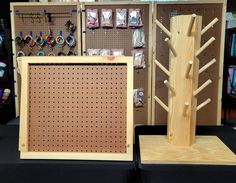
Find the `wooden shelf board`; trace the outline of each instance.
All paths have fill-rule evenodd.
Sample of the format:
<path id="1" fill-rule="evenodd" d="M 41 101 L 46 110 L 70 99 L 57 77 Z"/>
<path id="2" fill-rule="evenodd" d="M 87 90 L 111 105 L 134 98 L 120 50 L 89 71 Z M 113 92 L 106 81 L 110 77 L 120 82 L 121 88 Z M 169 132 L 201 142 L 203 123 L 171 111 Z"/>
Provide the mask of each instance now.
<path id="1" fill-rule="evenodd" d="M 196 142 L 191 146 L 187 147 L 179 146 L 175 146 L 171 144 L 167 141 L 167 136 L 157 135 L 139 135 L 140 149 L 141 163 L 144 164 L 195 164 L 218 165 L 236 165 L 236 156 L 218 137 L 214 136 L 196 136 Z"/>

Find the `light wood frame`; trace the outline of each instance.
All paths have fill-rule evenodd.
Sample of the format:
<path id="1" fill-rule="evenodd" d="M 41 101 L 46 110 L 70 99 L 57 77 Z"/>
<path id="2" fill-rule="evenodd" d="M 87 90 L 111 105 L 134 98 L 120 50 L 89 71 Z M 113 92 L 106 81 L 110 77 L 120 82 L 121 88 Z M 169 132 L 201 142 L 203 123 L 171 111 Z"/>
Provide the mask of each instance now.
<path id="1" fill-rule="evenodd" d="M 21 159 L 63 159 L 78 160 L 76 159 L 85 160 L 112 160 L 133 161 L 133 61 L 132 57 L 78 57 L 74 57 L 22 57 L 18 58 L 18 62 L 20 66 L 20 70 L 22 79 L 21 108 L 20 117 L 20 138 L 19 143 L 21 154 Z M 28 152 L 28 126 L 29 104 L 29 64 L 43 64 L 83 64 L 87 63 L 94 64 L 127 64 L 127 112 L 126 135 L 126 153 L 82 153 L 48 152 Z"/>
<path id="2" fill-rule="evenodd" d="M 152 48 L 153 36 L 153 27 L 152 23 L 153 11 L 153 7 L 151 2 L 141 2 L 137 0 L 134 1 L 113 1 L 107 2 L 109 1 L 91 2 L 81 3 L 81 7 L 82 11 L 85 10 L 85 9 L 87 5 L 91 5 L 95 7 L 95 9 L 97 5 L 121 5 L 119 6 L 126 5 L 143 5 L 141 4 L 148 5 L 149 7 L 149 32 L 147 33 L 146 34 L 147 39 L 148 37 L 149 43 L 148 59 L 147 63 L 148 75 L 148 80 L 145 82 L 148 82 L 148 91 L 144 91 L 147 95 L 147 120 L 146 124 L 149 125 L 151 125 L 151 119 L 152 109 L 151 111 L 152 103 L 152 93 L 151 95 L 152 89 L 152 54 L 153 46 Z M 82 22 L 81 20 L 82 24 L 82 55 L 87 55 L 83 52 L 86 51 L 86 35 L 84 32 L 86 29 L 86 20 L 85 22 L 86 17 L 85 13 L 83 13 L 81 14 Z"/>
<path id="3" fill-rule="evenodd" d="M 19 7 L 42 6 L 74 6 L 72 5 L 77 6 L 77 30 L 76 28 L 77 34 L 77 43 L 79 43 L 77 47 L 78 47 L 78 54 L 80 57 L 81 53 L 81 28 L 80 30 L 81 25 L 80 8 L 80 4 L 78 3 L 69 3 L 63 2 L 59 3 L 53 2 L 47 2 L 43 3 L 37 2 L 28 2 L 30 3 L 24 2 L 20 2 L 16 3 L 10 3 L 10 9 L 11 15 L 10 13 L 11 23 L 11 29 L 12 43 L 13 63 L 14 73 L 14 78 L 15 82 L 14 83 L 15 99 L 15 103 L 16 117 L 18 117 L 20 113 L 20 92 L 21 94 L 20 79 L 18 73 L 18 68 L 16 54 L 16 48 L 15 44 L 14 39 L 16 36 L 15 24 L 14 13 L 15 7 Z"/>
<path id="4" fill-rule="evenodd" d="M 215 123 L 210 125 L 221 125 L 221 116 L 222 96 L 223 75 L 224 54 L 224 46 L 225 34 L 226 14 L 227 0 L 210 0 L 204 1 L 205 0 L 176 1 L 159 1 L 157 0 L 153 5 L 153 31 L 152 35 L 153 39 L 152 43 L 153 51 L 153 60 L 151 64 L 152 64 L 152 97 L 151 118 L 151 125 L 155 125 L 156 118 L 158 118 L 155 113 L 155 104 L 156 102 L 154 98 L 155 97 L 156 77 L 156 67 L 157 67 L 154 61 L 156 58 L 156 39 L 157 41 L 156 35 L 157 27 L 155 23 L 154 23 L 156 19 L 158 13 L 157 11 L 157 7 L 158 5 L 169 4 L 191 4 L 222 4 L 222 16 L 221 23 L 222 21 L 221 32 L 221 37 L 217 39 L 220 39 L 220 55 L 219 60 L 216 61 L 219 63 L 219 72 L 217 73 L 218 77 L 218 87 L 217 108 L 217 112 L 216 116 L 217 120 Z"/>

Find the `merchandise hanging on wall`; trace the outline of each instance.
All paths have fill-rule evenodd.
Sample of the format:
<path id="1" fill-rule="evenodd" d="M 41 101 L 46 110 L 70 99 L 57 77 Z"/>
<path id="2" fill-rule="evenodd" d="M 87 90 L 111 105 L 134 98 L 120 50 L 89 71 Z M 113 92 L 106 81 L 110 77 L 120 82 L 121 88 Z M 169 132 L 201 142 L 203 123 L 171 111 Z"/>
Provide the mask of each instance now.
<path id="1" fill-rule="evenodd" d="M 119 56 L 123 55 L 128 56 L 133 56 L 135 64 L 134 79 L 134 88 L 143 88 L 145 92 L 143 97 L 145 102 L 141 108 L 134 108 L 134 118 L 135 124 L 150 124 L 151 118 L 151 69 L 150 65 L 151 61 L 152 25 L 152 10 L 151 3 L 143 2 L 103 2 L 99 3 L 86 3 L 82 4 L 82 19 L 83 27 L 82 25 L 83 46 L 82 50 L 84 55 L 108 55 L 110 49 L 110 55 Z"/>
<path id="2" fill-rule="evenodd" d="M 11 3 L 11 14 L 12 36 L 14 40 L 12 43 L 13 51 L 13 58 L 14 68 L 16 68 L 14 72 L 15 86 L 15 96 L 16 116 L 19 116 L 20 90 L 20 78 L 17 73 L 17 69 L 16 58 L 24 56 L 62 56 L 81 55 L 81 41 L 80 29 L 81 25 L 80 20 L 80 4 L 78 3 Z"/>

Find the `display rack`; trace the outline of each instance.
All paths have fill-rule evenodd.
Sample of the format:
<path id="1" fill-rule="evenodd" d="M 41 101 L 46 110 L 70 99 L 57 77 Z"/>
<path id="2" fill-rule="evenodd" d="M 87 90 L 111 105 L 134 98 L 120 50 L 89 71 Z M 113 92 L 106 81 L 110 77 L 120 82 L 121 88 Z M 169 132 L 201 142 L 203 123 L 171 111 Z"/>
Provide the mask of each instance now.
<path id="1" fill-rule="evenodd" d="M 18 59 L 19 63 L 22 80 L 20 131 L 20 150 L 22 159 L 76 159 L 99 160 L 118 160 L 131 161 L 133 154 L 133 99 L 132 95 L 133 85 L 133 62 L 132 57 L 37 57 L 23 57 Z"/>
<path id="2" fill-rule="evenodd" d="M 211 0 L 209 1 L 191 1 L 185 2 L 177 1 L 179 2 L 172 1 L 158 2 L 154 3 L 154 30 L 153 37 L 153 60 L 158 60 L 167 70 L 169 67 L 169 49 L 165 42 L 166 34 L 159 28 L 155 24 L 155 20 L 158 19 L 168 30 L 170 27 L 170 17 L 181 14 L 182 15 L 194 13 L 203 17 L 203 28 L 211 22 L 216 16 L 219 21 L 207 32 L 203 35 L 201 44 L 202 45 L 208 41 L 211 36 L 218 38 L 215 43 L 208 47 L 204 53 L 199 58 L 201 67 L 207 64 L 213 58 L 217 59 L 213 66 L 201 73 L 199 80 L 199 87 L 208 79 L 212 79 L 212 84 L 199 94 L 198 99 L 199 103 L 202 103 L 206 98 L 208 94 L 211 94 L 212 101 L 208 107 L 198 112 L 197 117 L 197 125 L 221 125 L 221 105 L 222 89 L 223 67 L 225 25 L 226 0 Z M 154 61 L 152 65 L 153 78 L 152 83 L 152 124 L 164 124 L 167 120 L 167 114 L 165 110 L 159 106 L 153 98 L 157 95 L 163 102 L 167 104 L 168 94 L 168 89 L 163 82 L 168 79 L 166 73 L 160 70 Z"/>
<path id="3" fill-rule="evenodd" d="M 26 56 L 33 56 L 45 54 L 46 55 L 81 55 L 81 45 L 80 26 L 81 28 L 80 19 L 80 3 L 15 3 L 11 3 L 11 21 L 12 33 L 13 61 L 14 69 L 15 89 L 15 98 L 16 116 L 19 116 L 20 90 L 20 78 L 17 73 L 17 69 L 16 58 L 21 55 L 22 51 Z M 66 40 L 67 36 L 72 35 L 76 41 L 75 45 L 71 46 L 71 47 L 65 43 L 64 46 L 59 47 L 59 45 L 48 46 L 50 44 L 45 44 L 44 46 L 40 47 L 36 45 L 32 47 L 28 46 L 24 42 L 23 46 L 17 46 L 15 38 L 18 36 L 24 38 L 28 35 L 34 38 L 37 36 L 42 36 L 45 40 L 48 35 L 55 37 L 61 36 Z M 75 31 L 71 32 L 65 28 L 65 24 L 69 19 L 76 27 Z"/>
<path id="4" fill-rule="evenodd" d="M 115 27 L 108 29 L 101 28 L 95 29 L 90 29 L 86 27 L 86 9 L 98 9 L 99 14 L 102 8 L 109 9 L 113 10 L 113 22 L 115 22 L 114 15 L 117 8 L 129 9 L 130 8 L 141 8 L 141 15 L 143 24 L 143 28 L 145 33 L 146 39 L 146 45 L 144 50 L 146 65 L 146 69 L 140 69 L 134 70 L 134 88 L 144 88 L 144 107 L 138 108 L 134 108 L 134 122 L 136 125 L 141 124 L 150 124 L 151 118 L 151 63 L 152 45 L 151 47 L 152 39 L 152 8 L 151 3 L 139 2 L 104 2 L 100 3 L 88 3 L 82 4 L 82 40 L 83 44 L 82 49 L 83 55 L 86 55 L 86 50 L 90 48 L 97 49 L 110 49 L 119 48 L 124 49 L 124 56 L 131 56 L 131 52 L 134 48 L 132 46 L 132 33 L 134 29 L 127 28 L 125 29 L 118 29 Z"/>

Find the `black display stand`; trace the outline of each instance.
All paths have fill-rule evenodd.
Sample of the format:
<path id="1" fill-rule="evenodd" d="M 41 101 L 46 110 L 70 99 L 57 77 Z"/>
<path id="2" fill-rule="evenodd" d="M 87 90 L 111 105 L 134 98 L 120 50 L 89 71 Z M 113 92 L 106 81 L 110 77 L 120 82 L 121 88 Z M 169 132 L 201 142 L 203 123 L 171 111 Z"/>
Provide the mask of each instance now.
<path id="1" fill-rule="evenodd" d="M 235 182 L 236 166 L 228 165 L 201 165 L 165 164 L 141 164 L 139 150 L 137 150 L 138 164 L 141 174 L 143 183 L 204 183 L 210 183 Z M 224 126 L 218 127 L 197 127 L 197 135 L 215 135 L 219 137 L 235 154 L 236 152 L 236 131 L 232 127 Z M 135 130 L 135 135 L 136 149 L 139 149 L 139 141 L 138 139 L 139 135 L 167 135 L 167 126 L 138 126 Z"/>
<path id="2" fill-rule="evenodd" d="M 124 183 L 133 182 L 132 175 L 134 170 L 135 164 L 134 162 L 124 162 L 102 161 L 73 161 L 39 160 L 20 160 L 19 156 L 18 147 L 18 126 L 16 125 L 6 126 L 0 125 L 0 182 L 3 183 Z"/>

